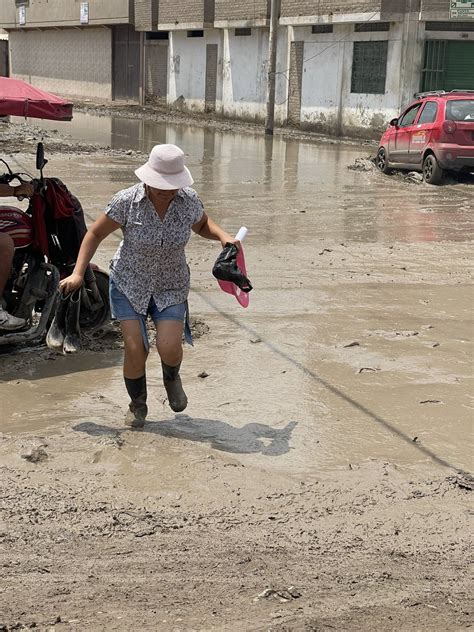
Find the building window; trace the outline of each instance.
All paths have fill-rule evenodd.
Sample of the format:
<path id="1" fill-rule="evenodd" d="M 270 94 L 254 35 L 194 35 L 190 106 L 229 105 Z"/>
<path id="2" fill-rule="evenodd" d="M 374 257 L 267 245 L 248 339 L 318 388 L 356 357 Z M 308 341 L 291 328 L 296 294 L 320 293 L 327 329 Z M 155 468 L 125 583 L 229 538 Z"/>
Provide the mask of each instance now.
<path id="1" fill-rule="evenodd" d="M 251 28 L 235 28 L 234 35 L 237 36 L 251 36 Z"/>
<path id="2" fill-rule="evenodd" d="M 387 63 L 388 41 L 368 41 L 366 42 L 354 42 L 351 87 L 351 93 L 378 94 L 384 94 L 385 90 Z"/>
<path id="3" fill-rule="evenodd" d="M 190 38 L 200 38 L 204 37 L 204 31 L 202 30 L 188 30 L 187 33 L 187 37 Z"/>
<path id="4" fill-rule="evenodd" d="M 417 124 L 423 124 L 432 123 L 436 120 L 438 111 L 438 106 L 436 102 L 427 101 L 422 111 L 419 119 Z"/>
<path id="5" fill-rule="evenodd" d="M 474 31 L 474 22 L 469 23 L 465 22 L 434 22 L 430 21 L 425 23 L 425 31 L 445 31 L 466 32 L 470 32 Z"/>
<path id="6" fill-rule="evenodd" d="M 169 32 L 167 31 L 159 31 L 157 32 L 147 32 L 146 35 L 146 39 L 149 40 L 168 40 L 169 38 Z"/>
<path id="7" fill-rule="evenodd" d="M 312 33 L 315 34 L 328 33 L 332 33 L 333 31 L 333 25 L 331 24 L 323 24 L 319 25 L 313 25 L 312 28 Z"/>
<path id="8" fill-rule="evenodd" d="M 363 22 L 361 23 L 357 23 L 354 28 L 355 32 L 386 32 L 390 30 L 390 22 Z"/>

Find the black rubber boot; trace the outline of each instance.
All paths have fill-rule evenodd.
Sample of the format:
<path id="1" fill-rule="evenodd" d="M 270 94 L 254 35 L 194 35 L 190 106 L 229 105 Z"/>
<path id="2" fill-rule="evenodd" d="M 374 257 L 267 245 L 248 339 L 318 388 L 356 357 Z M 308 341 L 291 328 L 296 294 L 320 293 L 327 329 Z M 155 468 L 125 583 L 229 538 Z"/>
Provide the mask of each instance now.
<path id="1" fill-rule="evenodd" d="M 181 363 L 173 368 L 162 361 L 163 381 L 167 394 L 170 407 L 175 412 L 182 412 L 187 406 L 188 401 L 185 392 L 184 392 L 179 374 Z"/>
<path id="2" fill-rule="evenodd" d="M 75 353 L 81 349 L 79 318 L 80 314 L 81 291 L 80 289 L 71 294 L 66 316 L 66 330 L 63 347 L 64 353 Z"/>
<path id="3" fill-rule="evenodd" d="M 70 298 L 70 294 L 66 295 L 59 293 L 56 304 L 55 315 L 46 337 L 46 343 L 49 348 L 59 351 L 62 351 L 64 342 L 66 325 L 66 316 Z"/>
<path id="4" fill-rule="evenodd" d="M 146 374 L 139 378 L 130 378 L 124 377 L 126 388 L 131 400 L 125 420 L 125 425 L 137 428 L 143 428 L 148 411 L 146 402 L 147 400 L 147 393 Z"/>

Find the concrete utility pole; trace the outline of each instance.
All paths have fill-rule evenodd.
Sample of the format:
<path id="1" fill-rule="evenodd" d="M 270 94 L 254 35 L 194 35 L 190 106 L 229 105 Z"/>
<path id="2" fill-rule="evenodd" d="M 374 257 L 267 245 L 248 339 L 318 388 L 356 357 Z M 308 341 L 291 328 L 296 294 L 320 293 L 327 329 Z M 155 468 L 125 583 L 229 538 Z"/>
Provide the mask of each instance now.
<path id="1" fill-rule="evenodd" d="M 145 67 L 146 61 L 145 57 L 146 53 L 145 46 L 145 32 L 140 32 L 140 55 L 139 78 L 139 104 L 143 106 L 146 100 L 145 71 Z"/>
<path id="2" fill-rule="evenodd" d="M 276 73 L 276 60 L 277 50 L 278 26 L 280 14 L 281 0 L 271 0 L 270 26 L 269 41 L 268 71 L 267 82 L 267 99 L 266 110 L 265 133 L 269 135 L 273 134 L 274 125 L 275 103 Z"/>

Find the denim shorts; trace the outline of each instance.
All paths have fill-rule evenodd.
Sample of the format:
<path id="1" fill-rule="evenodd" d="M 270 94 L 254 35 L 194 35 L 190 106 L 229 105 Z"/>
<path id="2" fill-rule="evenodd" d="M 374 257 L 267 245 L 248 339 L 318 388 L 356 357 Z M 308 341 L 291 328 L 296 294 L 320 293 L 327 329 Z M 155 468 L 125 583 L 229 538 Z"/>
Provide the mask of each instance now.
<path id="1" fill-rule="evenodd" d="M 189 320 L 189 311 L 187 301 L 179 304 L 169 306 L 160 311 L 156 305 L 152 296 L 151 298 L 146 315 L 138 313 L 133 307 L 125 294 L 118 289 L 111 277 L 109 283 L 109 294 L 112 318 L 119 321 L 132 320 L 139 320 L 145 348 L 148 352 L 150 346 L 148 336 L 146 323 L 149 316 L 156 323 L 160 321 L 177 321 L 183 323 L 185 339 L 188 344 L 193 345 L 192 337 Z"/>

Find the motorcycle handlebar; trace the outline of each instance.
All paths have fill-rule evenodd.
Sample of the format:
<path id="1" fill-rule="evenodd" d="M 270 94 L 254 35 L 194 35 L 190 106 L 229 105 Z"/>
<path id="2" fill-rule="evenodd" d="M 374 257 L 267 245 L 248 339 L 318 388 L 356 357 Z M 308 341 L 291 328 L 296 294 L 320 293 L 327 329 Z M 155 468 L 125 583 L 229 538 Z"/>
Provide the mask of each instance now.
<path id="1" fill-rule="evenodd" d="M 23 173 L 17 173 L 9 172 L 11 173 L 4 174 L 0 176 L 0 184 L 10 184 L 13 180 L 17 180 L 21 183 L 28 182 L 33 185 L 34 193 L 40 193 L 42 186 L 42 181 L 36 178 L 32 178 L 29 174 Z M 21 195 L 16 197 L 19 201 L 23 201 L 27 196 Z M 28 176 L 29 180 L 24 179 L 22 176 Z"/>

